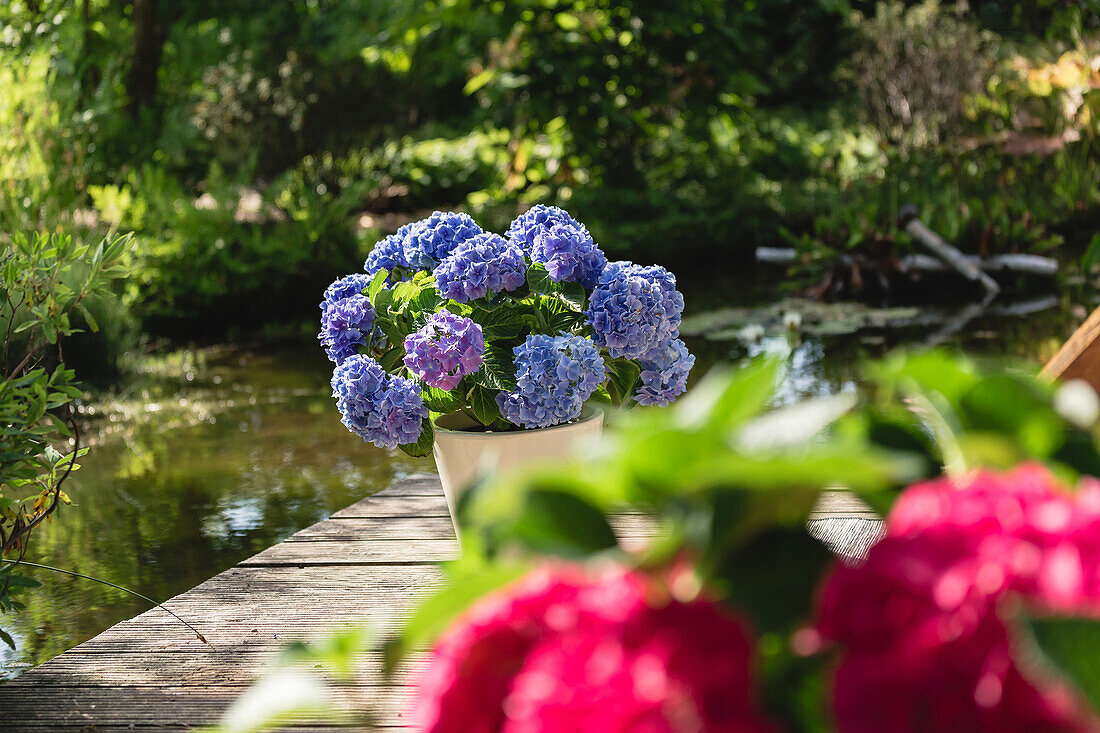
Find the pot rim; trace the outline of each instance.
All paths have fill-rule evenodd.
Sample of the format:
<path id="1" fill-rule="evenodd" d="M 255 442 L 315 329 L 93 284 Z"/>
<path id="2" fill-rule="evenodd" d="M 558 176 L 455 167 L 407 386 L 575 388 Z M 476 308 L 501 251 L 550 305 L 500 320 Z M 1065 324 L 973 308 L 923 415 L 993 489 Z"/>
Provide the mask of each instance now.
<path id="1" fill-rule="evenodd" d="M 438 423 L 439 419 L 460 413 L 449 413 L 433 420 L 432 424 L 435 432 L 445 434 L 449 436 L 473 439 L 483 439 L 493 437 L 501 437 L 539 434 L 562 429 L 574 428 L 604 417 L 604 409 L 599 404 L 585 403 L 579 416 L 572 421 L 562 424 L 550 426 L 544 428 L 526 429 L 518 431 L 474 431 L 442 427 Z"/>

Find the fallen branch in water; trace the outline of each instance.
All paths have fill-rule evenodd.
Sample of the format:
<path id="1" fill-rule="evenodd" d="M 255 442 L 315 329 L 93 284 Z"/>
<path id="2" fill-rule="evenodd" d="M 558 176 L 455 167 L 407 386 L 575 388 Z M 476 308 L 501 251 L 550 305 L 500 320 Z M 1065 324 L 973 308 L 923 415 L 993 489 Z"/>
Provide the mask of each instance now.
<path id="1" fill-rule="evenodd" d="M 970 262 L 966 256 L 929 228 L 919 218 L 919 211 L 915 205 L 902 206 L 897 223 L 916 241 L 929 250 L 947 266 L 954 270 L 968 280 L 979 283 L 988 294 L 996 294 L 1000 292 L 1000 287 L 994 279 L 979 267 Z"/>
<path id="2" fill-rule="evenodd" d="M 1042 276 L 1055 276 L 1059 267 L 1056 259 L 1028 254 L 1002 254 L 983 258 L 971 255 L 965 256 L 968 261 L 985 272 L 1012 272 Z M 945 271 L 949 269 L 939 260 L 928 255 L 914 254 L 899 259 L 899 269 L 929 272 Z"/>
<path id="3" fill-rule="evenodd" d="M 1059 265 L 1056 259 L 1037 255 L 1025 254 L 1001 254 L 983 258 L 972 255 L 963 255 L 968 262 L 986 272 L 1008 272 L 1040 276 L 1053 276 L 1058 273 Z M 898 270 L 904 272 L 939 272 L 954 271 L 937 258 L 922 254 L 909 254 L 898 259 Z M 785 264 L 795 261 L 799 255 L 795 248 L 757 247 L 756 252 L 757 261 L 773 264 Z M 839 255 L 838 261 L 845 264 L 851 264 L 854 260 L 848 255 Z"/>

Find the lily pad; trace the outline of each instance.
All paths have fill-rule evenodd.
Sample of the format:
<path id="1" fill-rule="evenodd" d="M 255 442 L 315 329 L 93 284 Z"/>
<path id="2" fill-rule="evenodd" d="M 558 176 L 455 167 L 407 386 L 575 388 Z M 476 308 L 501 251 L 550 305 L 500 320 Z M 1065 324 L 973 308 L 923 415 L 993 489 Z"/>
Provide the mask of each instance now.
<path id="1" fill-rule="evenodd" d="M 824 303 L 812 300 L 791 298 L 758 308 L 726 308 L 689 316 L 683 319 L 680 332 L 688 336 L 702 336 L 715 341 L 746 339 L 746 335 L 765 333 L 770 334 L 793 331 L 810 336 L 833 336 L 853 334 L 868 328 L 885 328 L 911 325 L 921 317 L 921 309 L 913 307 L 876 308 L 862 303 Z"/>

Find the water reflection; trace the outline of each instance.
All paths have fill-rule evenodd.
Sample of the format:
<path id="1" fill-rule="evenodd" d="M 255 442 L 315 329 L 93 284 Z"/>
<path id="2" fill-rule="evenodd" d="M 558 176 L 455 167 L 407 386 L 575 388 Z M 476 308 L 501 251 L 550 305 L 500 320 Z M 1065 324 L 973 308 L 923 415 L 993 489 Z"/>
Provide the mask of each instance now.
<path id="1" fill-rule="evenodd" d="M 231 535 L 237 535 L 260 528 L 264 522 L 264 515 L 263 506 L 259 499 L 254 497 L 224 501 L 219 501 L 219 508 L 216 514 L 205 518 L 203 522 L 203 534 L 209 537 L 217 539 Z"/>

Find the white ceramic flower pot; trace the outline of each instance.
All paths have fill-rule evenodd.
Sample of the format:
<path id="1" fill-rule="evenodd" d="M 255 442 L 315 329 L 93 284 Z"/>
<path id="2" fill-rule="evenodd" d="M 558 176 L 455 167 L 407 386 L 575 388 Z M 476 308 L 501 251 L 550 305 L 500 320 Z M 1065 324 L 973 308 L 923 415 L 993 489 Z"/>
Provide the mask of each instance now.
<path id="1" fill-rule="evenodd" d="M 528 463 L 560 459 L 568 455 L 576 445 L 598 437 L 602 431 L 603 413 L 599 406 L 585 405 L 580 417 L 571 423 L 546 428 L 506 432 L 491 432 L 478 429 L 480 425 L 462 412 L 436 418 L 433 453 L 456 533 L 459 533 L 456 511 L 457 501 L 475 479 Z"/>

